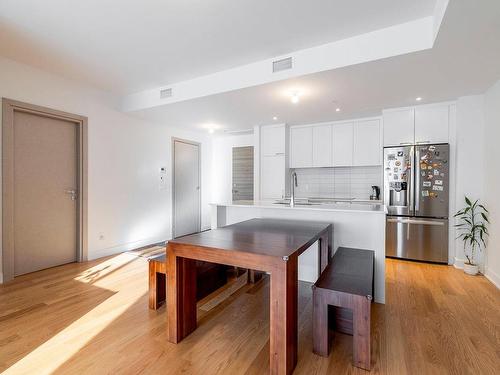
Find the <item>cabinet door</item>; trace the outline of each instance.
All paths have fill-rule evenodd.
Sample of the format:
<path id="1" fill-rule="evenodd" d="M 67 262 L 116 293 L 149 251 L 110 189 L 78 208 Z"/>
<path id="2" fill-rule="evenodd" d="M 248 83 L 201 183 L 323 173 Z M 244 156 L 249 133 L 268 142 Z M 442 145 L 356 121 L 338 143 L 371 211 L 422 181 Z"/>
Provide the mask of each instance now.
<path id="1" fill-rule="evenodd" d="M 291 144 L 290 151 L 290 168 L 300 168 L 311 167 L 313 166 L 312 155 L 312 141 L 313 127 L 300 127 L 298 128 L 291 128 L 290 131 Z"/>
<path id="2" fill-rule="evenodd" d="M 285 194 L 285 172 L 286 168 L 285 163 L 285 155 L 276 155 L 274 156 L 263 156 L 261 159 L 261 197 L 263 200 L 270 199 L 281 199 Z"/>
<path id="3" fill-rule="evenodd" d="M 312 143 L 313 163 L 314 167 L 332 167 L 332 125 L 322 125 L 320 126 L 313 126 L 313 139 Z"/>
<path id="4" fill-rule="evenodd" d="M 353 123 L 348 123 L 344 124 L 334 125 L 332 133 L 333 135 L 333 166 L 352 166 L 353 162 Z"/>
<path id="5" fill-rule="evenodd" d="M 383 113 L 384 129 L 384 146 L 394 146 L 414 144 L 414 109 L 400 109 L 402 110 L 387 111 Z"/>
<path id="6" fill-rule="evenodd" d="M 274 155 L 285 155 L 285 125 L 278 125 L 276 126 L 265 126 L 261 128 L 261 154 L 269 156 Z"/>
<path id="7" fill-rule="evenodd" d="M 415 143 L 420 144 L 447 143 L 449 142 L 449 105 L 440 105 L 438 106 L 428 106 L 415 108 Z"/>
<path id="8" fill-rule="evenodd" d="M 362 166 L 381 165 L 381 160 L 382 148 L 380 142 L 380 120 L 368 120 L 366 121 L 361 121 L 354 124 L 354 138 L 353 161 L 354 166 Z"/>

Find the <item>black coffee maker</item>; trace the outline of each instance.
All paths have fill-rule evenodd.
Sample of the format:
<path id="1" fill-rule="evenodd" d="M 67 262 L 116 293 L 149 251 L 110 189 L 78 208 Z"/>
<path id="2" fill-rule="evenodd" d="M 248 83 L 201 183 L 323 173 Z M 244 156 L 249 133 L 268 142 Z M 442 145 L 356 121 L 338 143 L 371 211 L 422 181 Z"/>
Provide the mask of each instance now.
<path id="1" fill-rule="evenodd" d="M 380 200 L 380 187 L 378 186 L 372 186 L 372 195 L 370 195 L 370 200 Z"/>

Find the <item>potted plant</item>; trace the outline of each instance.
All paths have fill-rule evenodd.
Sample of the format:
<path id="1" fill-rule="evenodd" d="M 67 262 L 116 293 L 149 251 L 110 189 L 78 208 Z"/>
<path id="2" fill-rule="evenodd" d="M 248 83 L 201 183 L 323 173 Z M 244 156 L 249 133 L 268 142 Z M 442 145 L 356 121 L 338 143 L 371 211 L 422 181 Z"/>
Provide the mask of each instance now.
<path id="1" fill-rule="evenodd" d="M 467 274 L 474 275 L 478 273 L 479 268 L 475 260 L 475 255 L 476 251 L 482 251 L 482 249 L 486 247 L 485 238 L 489 235 L 487 225 L 489 222 L 488 215 L 488 211 L 477 199 L 474 203 L 465 195 L 465 200 L 466 206 L 455 214 L 454 217 L 458 218 L 458 222 L 455 226 L 461 232 L 457 238 L 462 239 L 464 246 L 465 257 L 467 258 L 467 262 L 464 263 L 464 270 Z"/>

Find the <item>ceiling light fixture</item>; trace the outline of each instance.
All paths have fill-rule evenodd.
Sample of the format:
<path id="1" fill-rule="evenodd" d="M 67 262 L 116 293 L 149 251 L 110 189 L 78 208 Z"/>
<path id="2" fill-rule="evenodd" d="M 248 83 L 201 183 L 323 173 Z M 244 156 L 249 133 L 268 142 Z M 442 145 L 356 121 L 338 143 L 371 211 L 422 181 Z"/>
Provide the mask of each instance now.
<path id="1" fill-rule="evenodd" d="M 414 100 L 419 101 L 423 100 L 422 99 L 422 97 L 418 97 Z"/>
<path id="2" fill-rule="evenodd" d="M 215 130 L 212 128 L 211 128 L 207 131 L 211 134 L 213 134 Z"/>
<path id="3" fill-rule="evenodd" d="M 340 108 L 336 108 L 335 112 L 336 110 L 336 112 L 340 112 L 341 109 Z"/>
<path id="4" fill-rule="evenodd" d="M 299 95 L 298 93 L 293 93 L 291 97 L 291 101 L 293 104 L 297 104 L 300 100 Z"/>
<path id="5" fill-rule="evenodd" d="M 279 118 L 276 116 L 274 116 L 273 119 L 275 121 Z"/>

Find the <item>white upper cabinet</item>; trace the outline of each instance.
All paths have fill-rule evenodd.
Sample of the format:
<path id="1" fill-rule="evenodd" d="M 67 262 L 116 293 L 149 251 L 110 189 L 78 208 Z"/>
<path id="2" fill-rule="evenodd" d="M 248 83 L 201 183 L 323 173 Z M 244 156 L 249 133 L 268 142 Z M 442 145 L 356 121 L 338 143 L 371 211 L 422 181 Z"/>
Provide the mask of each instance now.
<path id="1" fill-rule="evenodd" d="M 332 125 L 322 125 L 320 126 L 314 126 L 312 129 L 313 132 L 312 137 L 312 163 L 313 167 L 332 167 Z"/>
<path id="2" fill-rule="evenodd" d="M 414 143 L 414 123 L 415 113 L 413 108 L 407 108 L 403 109 L 391 110 L 383 112 L 384 132 L 384 146 L 396 146 Z"/>
<path id="3" fill-rule="evenodd" d="M 367 120 L 356 122 L 354 125 L 354 138 L 353 161 L 353 165 L 358 166 L 364 166 L 381 165 L 381 159 L 382 149 L 380 139 L 380 122 L 377 118 L 376 120 Z"/>
<path id="4" fill-rule="evenodd" d="M 308 126 L 306 127 L 299 127 L 291 128 L 290 131 L 291 146 L 290 153 L 290 168 L 298 168 L 313 167 L 313 127 Z"/>
<path id="5" fill-rule="evenodd" d="M 261 129 L 261 153 L 263 156 L 280 155 L 285 155 L 286 130 L 285 125 L 271 125 L 269 126 L 263 126 Z"/>
<path id="6" fill-rule="evenodd" d="M 353 123 L 347 123 L 343 124 L 333 125 L 332 129 L 333 141 L 332 139 L 333 149 L 333 166 L 352 166 L 353 162 Z"/>
<path id="7" fill-rule="evenodd" d="M 440 143 L 448 143 L 449 139 L 449 105 L 435 105 L 431 106 L 415 107 L 415 144 Z"/>

